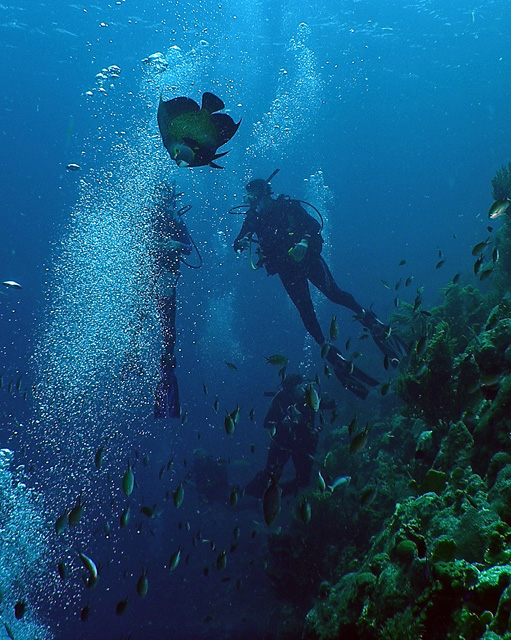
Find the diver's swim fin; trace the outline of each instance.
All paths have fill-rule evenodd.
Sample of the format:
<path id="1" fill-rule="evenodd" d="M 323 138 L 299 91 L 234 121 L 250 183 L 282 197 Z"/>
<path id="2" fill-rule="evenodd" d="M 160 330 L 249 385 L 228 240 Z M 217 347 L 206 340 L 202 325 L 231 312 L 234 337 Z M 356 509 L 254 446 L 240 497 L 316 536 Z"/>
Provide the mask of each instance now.
<path id="1" fill-rule="evenodd" d="M 179 398 L 179 392 L 177 379 L 173 371 L 166 374 L 165 379 L 162 379 L 158 384 L 155 395 L 154 412 L 155 419 L 168 417 L 173 418 L 177 418 L 181 415 L 181 410 Z"/>
<path id="2" fill-rule="evenodd" d="M 335 375 L 344 387 L 352 392 L 360 398 L 365 400 L 369 391 L 366 386 L 373 387 L 379 385 L 378 381 L 373 378 L 344 358 L 336 347 L 330 345 L 329 351 L 326 359 L 332 364 L 333 370 Z"/>

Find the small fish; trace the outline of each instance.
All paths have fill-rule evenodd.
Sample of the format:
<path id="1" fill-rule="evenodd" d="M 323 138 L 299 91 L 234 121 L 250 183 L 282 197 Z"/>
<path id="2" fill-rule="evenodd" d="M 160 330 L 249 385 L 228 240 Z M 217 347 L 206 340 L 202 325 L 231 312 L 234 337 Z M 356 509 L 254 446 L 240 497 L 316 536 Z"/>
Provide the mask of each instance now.
<path id="1" fill-rule="evenodd" d="M 312 513 L 310 503 L 307 498 L 303 498 L 300 503 L 299 512 L 301 518 L 305 525 L 306 525 L 310 522 Z"/>
<path id="2" fill-rule="evenodd" d="M 511 201 L 507 200 L 498 200 L 493 203 L 490 208 L 487 216 L 491 219 L 495 219 L 508 210 Z"/>
<path id="3" fill-rule="evenodd" d="M 130 519 L 131 511 L 130 507 L 126 507 L 122 512 L 120 518 L 120 526 L 121 528 L 125 528 L 128 524 Z"/>
<path id="4" fill-rule="evenodd" d="M 487 229 L 489 233 L 492 233 L 493 231 L 493 227 L 491 226 L 487 226 Z"/>
<path id="5" fill-rule="evenodd" d="M 337 340 L 339 336 L 339 325 L 338 325 L 336 316 L 333 316 L 330 323 L 329 332 L 330 339 L 333 341 Z"/>
<path id="6" fill-rule="evenodd" d="M 328 364 L 324 363 L 323 372 L 326 377 L 329 378 L 331 377 L 332 373 L 331 369 Z"/>
<path id="7" fill-rule="evenodd" d="M 88 572 L 90 576 L 93 580 L 97 580 L 98 575 L 98 571 L 96 566 L 93 560 L 89 557 L 83 553 L 79 553 L 79 556 L 85 568 Z"/>
<path id="8" fill-rule="evenodd" d="M 231 506 L 235 506 L 238 502 L 238 492 L 236 487 L 235 487 L 231 489 L 231 490 L 229 498 L 229 502 Z"/>
<path id="9" fill-rule="evenodd" d="M 153 520 L 156 516 L 155 508 L 153 508 L 143 505 L 145 506 L 140 507 L 140 512 L 148 518 Z"/>
<path id="10" fill-rule="evenodd" d="M 183 427 L 187 422 L 188 420 L 188 414 L 186 411 L 182 413 L 181 418 L 181 423 Z"/>
<path id="11" fill-rule="evenodd" d="M 349 450 L 350 454 L 356 453 L 362 449 L 365 445 L 367 440 L 367 436 L 369 431 L 369 424 L 367 424 L 364 430 L 360 432 L 352 439 L 350 443 Z"/>
<path id="12" fill-rule="evenodd" d="M 97 470 L 100 470 L 102 465 L 103 460 L 104 446 L 105 445 L 100 445 L 95 454 L 94 461 L 95 466 Z"/>
<path id="13" fill-rule="evenodd" d="M 233 435 L 233 434 L 235 430 L 235 423 L 232 417 L 229 413 L 227 413 L 224 420 L 224 427 L 226 432 L 229 436 Z"/>
<path id="14" fill-rule="evenodd" d="M 453 284 L 457 284 L 459 281 L 461 275 L 460 271 L 453 276 L 452 281 Z"/>
<path id="15" fill-rule="evenodd" d="M 148 587 L 147 570 L 142 568 L 142 573 L 138 579 L 136 587 L 137 593 L 140 598 L 145 598 L 148 592 Z"/>
<path id="16" fill-rule="evenodd" d="M 206 385 L 204 381 L 202 384 L 204 394 L 206 395 L 208 394 L 208 390 Z"/>
<path id="17" fill-rule="evenodd" d="M 134 481 L 135 483 L 134 474 L 128 459 L 128 464 L 127 469 L 123 476 L 122 481 L 122 487 L 123 491 L 127 497 L 130 497 L 133 491 L 134 487 Z"/>
<path id="18" fill-rule="evenodd" d="M 68 514 L 66 510 L 56 521 L 55 526 L 55 528 L 57 535 L 60 535 L 65 529 L 67 525 L 68 519 Z"/>
<path id="19" fill-rule="evenodd" d="M 388 370 L 390 364 L 388 355 L 385 355 L 383 361 L 383 365 L 385 370 Z"/>
<path id="20" fill-rule="evenodd" d="M 276 354 L 278 355 L 274 355 L 267 357 L 265 355 L 265 359 L 267 363 L 275 366 L 285 367 L 287 366 L 289 361 L 287 357 L 280 355 Z"/>
<path id="21" fill-rule="evenodd" d="M 331 492 L 340 487 L 349 485 L 351 481 L 351 476 L 340 476 L 334 480 L 332 484 L 327 486 L 328 490 Z"/>
<path id="22" fill-rule="evenodd" d="M 255 409 L 253 408 L 251 408 L 248 415 L 250 421 L 254 422 L 255 413 Z"/>
<path id="23" fill-rule="evenodd" d="M 216 566 L 217 570 L 221 570 L 225 569 L 227 562 L 226 552 L 224 549 L 217 557 L 216 562 Z"/>
<path id="24" fill-rule="evenodd" d="M 183 501 L 184 497 L 184 490 L 183 485 L 181 482 L 173 493 L 173 501 L 176 508 L 180 507 Z"/>
<path id="25" fill-rule="evenodd" d="M 435 267 L 435 269 L 438 269 L 442 267 L 445 262 L 445 259 L 442 259 L 438 261 Z"/>
<path id="26" fill-rule="evenodd" d="M 319 396 L 314 386 L 311 382 L 308 386 L 305 392 L 305 398 L 306 402 L 310 409 L 316 413 L 319 410 L 320 400 Z"/>
<path id="27" fill-rule="evenodd" d="M 326 342 L 321 346 L 321 350 L 320 354 L 322 359 L 324 359 L 327 357 L 330 350 L 330 343 Z"/>
<path id="28" fill-rule="evenodd" d="M 22 286 L 18 283 L 14 281 L 10 280 L 7 280 L 2 283 L 5 287 L 15 289 L 22 289 Z"/>
<path id="29" fill-rule="evenodd" d="M 483 241 L 476 244 L 472 249 L 472 256 L 480 255 L 482 253 L 489 242 L 490 238 L 487 238 L 487 239 Z"/>
<path id="30" fill-rule="evenodd" d="M 400 287 L 402 283 L 402 278 L 400 278 L 396 283 L 394 287 L 395 290 L 397 291 Z"/>
<path id="31" fill-rule="evenodd" d="M 217 395 L 213 404 L 213 409 L 216 415 L 218 413 L 219 407 L 219 398 Z"/>
<path id="32" fill-rule="evenodd" d="M 381 280 L 381 281 L 385 288 L 389 289 L 390 290 L 392 288 L 390 284 L 384 280 Z"/>
<path id="33" fill-rule="evenodd" d="M 404 259 L 403 259 L 399 262 L 398 266 L 402 266 L 406 264 L 407 261 Z"/>
<path id="34" fill-rule="evenodd" d="M 224 361 L 227 367 L 232 371 L 238 371 L 238 370 L 237 366 L 233 363 L 232 362 Z"/>
<path id="35" fill-rule="evenodd" d="M 413 276 L 409 276 L 405 281 L 405 285 L 403 286 L 407 287 L 410 286 L 413 281 Z"/>
<path id="36" fill-rule="evenodd" d="M 416 343 L 415 350 L 416 348 L 416 353 L 420 355 L 424 352 L 427 342 L 427 336 L 425 335 L 419 338 L 419 339 Z"/>
<path id="37" fill-rule="evenodd" d="M 11 640 L 15 640 L 15 637 L 13 632 L 9 625 L 4 621 L 2 621 L 3 623 L 7 634 L 10 639 Z"/>
<path id="38" fill-rule="evenodd" d="M 488 267 L 480 272 L 479 279 L 481 281 L 483 281 L 487 279 L 493 272 L 493 265 L 492 267 Z"/>
<path id="39" fill-rule="evenodd" d="M 66 580 L 68 574 L 67 569 L 67 568 L 64 562 L 60 562 L 57 566 L 58 574 L 62 581 Z"/>
<path id="40" fill-rule="evenodd" d="M 355 414 L 348 425 L 348 433 L 350 437 L 352 437 L 354 433 L 357 423 L 357 415 Z"/>
<path id="41" fill-rule="evenodd" d="M 350 347 L 351 341 L 351 336 L 346 340 L 345 345 L 345 350 L 348 351 Z"/>
<path id="42" fill-rule="evenodd" d="M 499 257 L 499 251 L 497 247 L 494 247 L 493 251 L 492 252 L 492 260 L 494 264 L 498 261 Z"/>
<path id="43" fill-rule="evenodd" d="M 81 166 L 75 163 L 71 163 L 65 166 L 66 170 L 72 172 L 76 172 L 81 171 Z"/>
<path id="44" fill-rule="evenodd" d="M 172 554 L 169 560 L 169 570 L 174 571 L 177 567 L 180 561 L 181 553 L 181 549 L 180 547 L 177 551 Z"/>
<path id="45" fill-rule="evenodd" d="M 117 603 L 116 606 L 115 610 L 117 615 L 123 615 L 125 612 L 127 608 L 128 602 L 128 598 L 125 598 Z"/>
<path id="46" fill-rule="evenodd" d="M 318 484 L 317 482 L 318 489 L 321 493 L 325 492 L 327 486 L 325 481 L 321 473 L 321 471 L 318 471 Z"/>
<path id="47" fill-rule="evenodd" d="M 474 275 L 477 275 L 480 269 L 484 259 L 485 258 L 481 255 L 475 262 L 473 267 Z"/>
<path id="48" fill-rule="evenodd" d="M 80 619 L 82 622 L 86 622 L 89 618 L 91 609 L 90 605 L 86 605 L 81 609 L 80 614 Z"/>
<path id="49" fill-rule="evenodd" d="M 278 479 L 279 478 L 270 473 L 270 484 L 266 489 L 263 496 L 263 513 L 266 524 L 270 527 L 272 526 L 281 510 L 281 498 L 282 490 L 278 484 Z"/>
<path id="50" fill-rule="evenodd" d="M 386 396 L 390 388 L 390 382 L 387 382 L 383 384 L 380 389 L 380 393 L 382 396 Z"/>
<path id="51" fill-rule="evenodd" d="M 20 600 L 15 604 L 14 609 L 14 611 L 16 619 L 21 620 L 23 617 L 25 613 L 26 609 L 26 601 L 24 600 Z"/>
<path id="52" fill-rule="evenodd" d="M 70 526 L 76 526 L 80 521 L 83 515 L 84 506 L 84 502 L 82 499 L 82 495 L 81 493 L 75 505 L 68 515 L 68 522 Z"/>

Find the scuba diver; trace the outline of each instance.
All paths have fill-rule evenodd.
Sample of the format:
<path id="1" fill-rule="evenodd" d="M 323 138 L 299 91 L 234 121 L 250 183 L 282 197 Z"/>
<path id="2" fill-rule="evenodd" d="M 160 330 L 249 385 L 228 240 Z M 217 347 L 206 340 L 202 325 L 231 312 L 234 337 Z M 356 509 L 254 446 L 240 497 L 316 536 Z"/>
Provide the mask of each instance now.
<path id="1" fill-rule="evenodd" d="M 295 470 L 295 478 L 290 481 L 278 484 L 282 490 L 282 497 L 296 492 L 301 488 L 305 488 L 309 485 L 314 459 L 319 437 L 319 428 L 315 426 L 315 413 L 308 405 L 306 401 L 306 382 L 300 374 L 287 374 L 281 382 L 282 388 L 273 398 L 263 424 L 264 428 L 274 430 L 264 472 L 260 471 L 245 488 L 245 494 L 258 498 L 262 498 L 270 478 L 275 476 L 277 483 L 287 462 L 291 457 Z"/>
<path id="2" fill-rule="evenodd" d="M 202 502 L 211 504 L 216 502 L 227 505 L 229 496 L 229 482 L 226 461 L 220 458 L 216 458 L 199 449 L 194 452 L 194 457 L 190 466 L 190 470 L 187 475 L 187 482 L 191 483 L 196 489 L 200 499 Z"/>
<path id="3" fill-rule="evenodd" d="M 298 201 L 283 195 L 273 198 L 270 183 L 278 169 L 267 179 L 255 179 L 246 184 L 246 216 L 241 229 L 233 244 L 234 252 L 239 253 L 250 247 L 254 238 L 258 243 L 258 261 L 254 268 L 265 267 L 268 275 L 278 274 L 283 286 L 299 313 L 306 330 L 319 345 L 325 345 L 325 337 L 318 321 L 311 298 L 309 281 L 331 301 L 353 311 L 357 320 L 367 329 L 378 347 L 392 366 L 397 366 L 400 358 L 407 353 L 404 342 L 396 336 L 380 321 L 372 310 L 363 308 L 351 294 L 339 288 L 321 254 L 323 242 L 320 223 L 307 213 Z M 368 394 L 367 386 L 376 386 L 378 382 L 344 359 L 337 348 L 328 343 L 325 349 L 327 359 L 330 363 L 336 376 L 343 385 L 363 400 Z"/>
<path id="4" fill-rule="evenodd" d="M 176 364 L 174 352 L 176 341 L 176 288 L 180 273 L 180 264 L 182 255 L 191 255 L 193 241 L 181 216 L 190 209 L 190 205 L 178 208 L 177 204 L 178 194 L 174 185 L 163 183 L 157 187 L 157 202 L 153 209 L 152 225 L 154 236 L 152 246 L 155 264 L 155 277 L 154 292 L 162 331 L 163 351 L 160 361 L 161 378 L 155 391 L 154 418 L 179 417 L 180 409 L 178 382 L 174 371 Z"/>

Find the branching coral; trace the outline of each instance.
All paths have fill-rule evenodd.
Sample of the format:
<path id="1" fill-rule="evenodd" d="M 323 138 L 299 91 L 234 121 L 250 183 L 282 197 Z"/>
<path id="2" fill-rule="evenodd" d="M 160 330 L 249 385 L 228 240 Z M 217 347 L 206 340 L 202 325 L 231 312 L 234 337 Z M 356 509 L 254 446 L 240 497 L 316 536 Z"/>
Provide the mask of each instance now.
<path id="1" fill-rule="evenodd" d="M 493 189 L 492 193 L 494 200 L 500 200 L 511 199 L 511 161 L 506 168 L 505 164 L 497 171 L 492 181 L 492 185 Z"/>

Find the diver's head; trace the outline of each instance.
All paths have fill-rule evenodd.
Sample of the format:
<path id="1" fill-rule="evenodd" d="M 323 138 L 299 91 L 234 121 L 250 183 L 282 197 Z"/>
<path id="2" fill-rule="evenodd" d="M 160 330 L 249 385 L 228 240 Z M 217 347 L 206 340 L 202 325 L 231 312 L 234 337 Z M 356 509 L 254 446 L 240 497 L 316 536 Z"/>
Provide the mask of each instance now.
<path id="1" fill-rule="evenodd" d="M 175 210 L 178 196 L 183 194 L 178 194 L 175 184 L 169 184 L 166 180 L 155 185 L 154 190 L 154 196 L 158 205 L 168 211 Z"/>
<path id="2" fill-rule="evenodd" d="M 179 167 L 189 167 L 195 156 L 195 155 L 191 147 L 183 143 L 178 143 L 173 146 L 171 153 L 171 157 L 175 160 Z"/>
<path id="3" fill-rule="evenodd" d="M 266 197 L 271 195 L 272 191 L 270 186 L 267 180 L 259 179 L 254 179 L 247 184 L 245 188 L 246 190 L 246 195 L 244 199 L 251 207 L 255 207 Z"/>
<path id="4" fill-rule="evenodd" d="M 285 376 L 282 381 L 281 386 L 284 391 L 291 391 L 297 386 L 304 382 L 304 377 L 300 374 L 294 373 L 290 373 Z"/>

